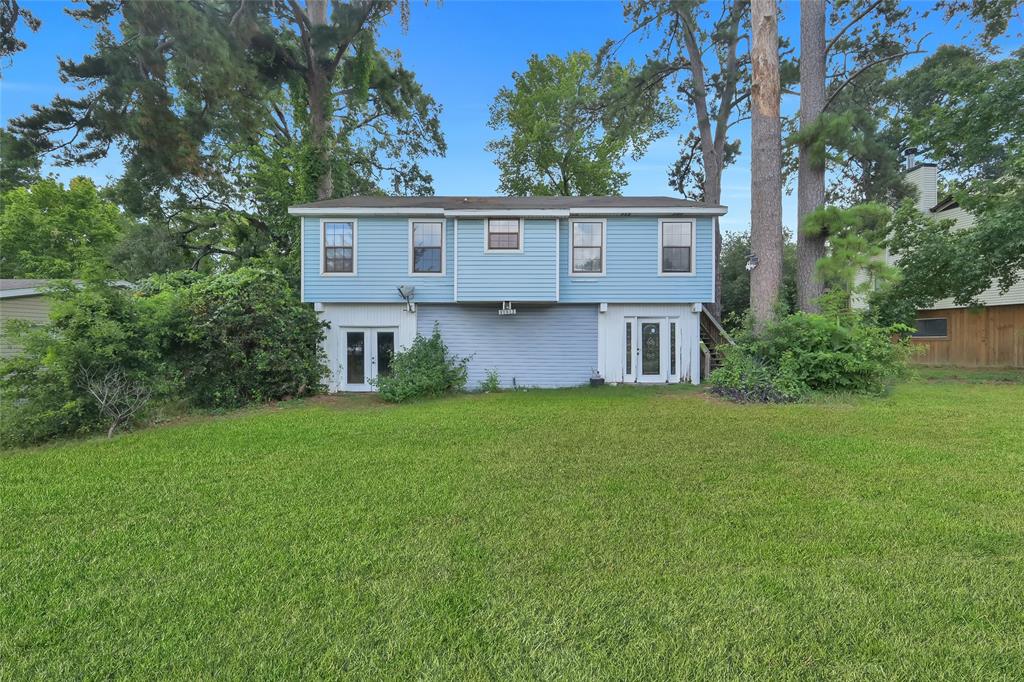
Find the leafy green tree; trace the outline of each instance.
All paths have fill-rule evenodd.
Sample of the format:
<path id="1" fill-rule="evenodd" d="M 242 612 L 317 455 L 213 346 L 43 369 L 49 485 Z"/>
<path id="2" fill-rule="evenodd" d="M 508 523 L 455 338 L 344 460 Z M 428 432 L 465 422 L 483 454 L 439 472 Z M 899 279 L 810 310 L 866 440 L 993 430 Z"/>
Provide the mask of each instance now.
<path id="1" fill-rule="evenodd" d="M 722 290 L 721 294 L 723 319 L 733 326 L 741 323 L 749 310 L 750 298 L 750 274 L 747 268 L 748 257 L 751 252 L 749 233 L 726 233 L 723 242 L 720 263 Z M 796 246 L 788 232 L 783 248 L 783 271 L 780 301 L 787 312 L 794 310 L 796 302 Z"/>
<path id="2" fill-rule="evenodd" d="M 125 162 L 125 174 L 116 187 L 119 198 L 130 212 L 173 227 L 193 256 L 196 268 L 205 260 L 243 260 L 254 255 L 297 260 L 295 224 L 280 207 L 352 192 L 429 192 L 431 179 L 418 163 L 423 157 L 445 153 L 436 103 L 401 64 L 398 55 L 377 45 L 379 27 L 396 6 L 407 16 L 408 4 L 393 1 L 340 3 L 323 0 L 251 2 L 236 0 L 212 2 L 87 1 L 71 15 L 98 26 L 94 50 L 80 61 L 61 61 L 61 78 L 84 89 L 81 98 L 58 97 L 13 124 L 64 164 L 87 163 L 106 156 L 115 145 Z"/>
<path id="3" fill-rule="evenodd" d="M 0 195 L 15 188 L 28 186 L 40 179 L 41 158 L 31 144 L 23 138 L 14 135 L 4 128 L 0 128 Z"/>
<path id="4" fill-rule="evenodd" d="M 1024 267 L 1024 147 L 1024 125 L 1019 106 L 1024 99 L 1024 49 L 1003 60 L 994 60 L 971 48 L 944 46 L 936 54 L 892 84 L 893 100 L 901 104 L 896 127 L 908 142 L 923 146 L 953 180 L 947 190 L 960 206 L 976 216 L 973 228 L 956 232 L 951 221 L 934 221 L 921 214 L 909 203 L 901 207 L 892 220 L 888 248 L 897 259 L 902 278 L 873 297 L 873 305 L 884 319 L 910 321 L 916 309 L 928 307 L 940 299 L 952 297 L 958 305 L 969 305 L 994 283 L 1004 292 L 1021 278 Z"/>
<path id="5" fill-rule="evenodd" d="M 116 205 L 103 199 L 93 182 L 87 178 L 80 177 L 72 180 L 67 188 L 54 180 L 43 180 L 27 188 L 14 189 L 3 195 L 3 210 L 0 214 L 0 271 L 3 277 L 66 278 L 102 275 L 108 271 L 108 258 L 124 232 L 127 222 Z"/>
<path id="6" fill-rule="evenodd" d="M 632 63 L 624 65 L 609 61 L 598 63 L 587 51 L 575 51 L 565 57 L 531 55 L 524 73 L 513 73 L 513 87 L 501 88 L 492 106 L 489 124 L 494 130 L 507 132 L 504 136 L 489 143 L 486 148 L 495 154 L 500 173 L 499 191 L 516 196 L 541 195 L 617 195 L 629 178 L 623 169 L 623 159 L 627 154 L 635 160 L 644 153 L 651 142 L 665 135 L 675 116 L 675 107 L 662 98 L 659 89 L 652 89 L 639 98 L 623 98 L 621 94 L 638 72 Z"/>

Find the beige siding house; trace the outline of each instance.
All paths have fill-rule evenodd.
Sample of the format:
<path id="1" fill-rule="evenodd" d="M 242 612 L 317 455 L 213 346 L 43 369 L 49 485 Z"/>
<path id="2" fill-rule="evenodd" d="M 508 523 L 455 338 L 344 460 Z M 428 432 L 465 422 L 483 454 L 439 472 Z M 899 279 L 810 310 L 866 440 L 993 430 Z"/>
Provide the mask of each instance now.
<path id="1" fill-rule="evenodd" d="M 924 350 L 915 359 L 923 364 L 986 367 L 1024 367 L 1024 279 L 1002 294 L 995 283 L 978 297 L 982 307 L 972 308 L 955 305 L 952 299 L 939 300 L 931 308 L 918 311 L 913 342 Z M 960 207 L 953 198 L 939 199 L 937 187 L 937 170 L 935 164 L 917 164 L 907 172 L 907 180 L 919 190 L 918 209 L 937 220 L 955 220 L 954 230 L 966 230 L 975 227 L 975 217 Z"/>
<path id="2" fill-rule="evenodd" d="M 7 340 L 5 331 L 8 321 L 17 319 L 38 323 L 47 323 L 50 306 L 43 292 L 49 280 L 33 279 L 0 279 L 0 357 L 9 357 L 18 353 L 21 349 Z"/>

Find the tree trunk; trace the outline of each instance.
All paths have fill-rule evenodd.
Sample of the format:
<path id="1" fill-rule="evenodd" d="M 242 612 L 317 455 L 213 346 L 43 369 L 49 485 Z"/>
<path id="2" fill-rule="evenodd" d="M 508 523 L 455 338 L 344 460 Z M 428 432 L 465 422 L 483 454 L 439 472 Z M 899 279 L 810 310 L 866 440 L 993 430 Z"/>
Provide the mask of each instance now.
<path id="1" fill-rule="evenodd" d="M 783 242 L 781 214 L 782 194 L 781 170 L 782 165 L 780 103 L 779 43 L 776 0 L 755 0 L 751 3 L 752 29 L 751 138 L 752 142 L 751 185 L 751 249 L 759 261 L 751 274 L 751 307 L 755 331 L 763 329 L 765 324 L 773 319 L 781 285 Z"/>
<path id="2" fill-rule="evenodd" d="M 319 63 L 311 47 L 308 61 L 306 79 L 309 110 L 309 143 L 313 150 L 317 166 L 315 170 L 317 176 L 316 189 L 318 201 L 333 198 L 332 146 L 333 138 L 331 103 L 331 83 L 324 66 Z M 307 0 L 306 10 L 311 26 L 324 26 L 327 22 L 327 0 Z"/>
<path id="3" fill-rule="evenodd" d="M 825 166 L 823 160 L 812 159 L 804 141 L 799 152 L 798 181 L 797 285 L 797 306 L 801 311 L 818 312 L 817 300 L 824 292 L 823 283 L 817 274 L 817 261 L 826 255 L 826 236 L 804 234 L 805 217 L 825 204 Z M 826 13 L 825 0 L 802 0 L 800 7 L 800 128 L 802 132 L 809 130 L 817 122 L 824 110 L 826 99 Z"/>

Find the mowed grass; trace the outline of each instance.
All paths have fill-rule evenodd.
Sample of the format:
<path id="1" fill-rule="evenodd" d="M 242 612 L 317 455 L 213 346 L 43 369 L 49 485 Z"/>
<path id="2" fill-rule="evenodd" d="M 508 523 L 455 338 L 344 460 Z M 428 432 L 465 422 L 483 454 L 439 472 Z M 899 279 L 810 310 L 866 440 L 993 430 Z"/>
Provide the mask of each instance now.
<path id="1" fill-rule="evenodd" d="M 932 381 L 903 384 L 888 398 L 783 406 L 737 406 L 714 401 L 697 390 L 607 388 L 475 395 L 394 408 L 361 399 L 309 401 L 82 442 L 0 455 L 0 678 L 208 678 L 517 679 L 816 678 L 1019 679 L 1024 666 L 1024 384 Z"/>

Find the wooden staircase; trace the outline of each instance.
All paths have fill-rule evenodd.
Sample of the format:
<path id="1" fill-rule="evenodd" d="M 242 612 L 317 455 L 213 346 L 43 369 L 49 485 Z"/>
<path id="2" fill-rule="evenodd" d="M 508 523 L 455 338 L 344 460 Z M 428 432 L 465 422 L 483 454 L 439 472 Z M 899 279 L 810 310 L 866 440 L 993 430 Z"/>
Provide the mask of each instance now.
<path id="1" fill-rule="evenodd" d="M 702 379 L 721 364 L 723 355 L 722 349 L 726 346 L 735 344 L 727 333 L 719 320 L 709 312 L 706 306 L 702 306 L 700 317 L 700 337 L 703 362 L 702 373 Z"/>

